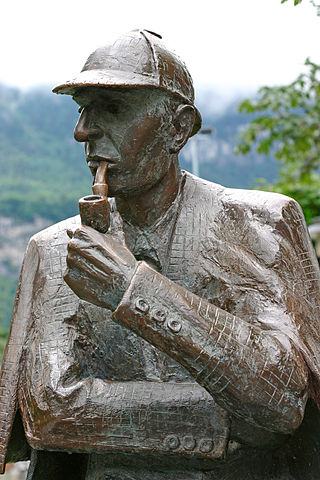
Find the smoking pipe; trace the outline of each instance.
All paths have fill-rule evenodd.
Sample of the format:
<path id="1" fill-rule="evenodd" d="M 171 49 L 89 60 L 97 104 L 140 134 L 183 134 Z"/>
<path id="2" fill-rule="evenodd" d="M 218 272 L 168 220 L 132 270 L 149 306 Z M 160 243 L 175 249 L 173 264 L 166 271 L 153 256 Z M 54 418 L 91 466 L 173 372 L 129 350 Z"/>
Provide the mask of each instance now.
<path id="1" fill-rule="evenodd" d="M 108 165 L 106 161 L 100 161 L 95 177 L 94 184 L 92 187 L 93 195 L 90 195 L 80 198 L 79 203 L 79 207 L 81 222 L 84 225 L 90 226 L 102 233 L 106 233 L 110 225 L 110 206 L 107 198 L 108 190 L 108 186 L 106 182 L 106 176 Z"/>

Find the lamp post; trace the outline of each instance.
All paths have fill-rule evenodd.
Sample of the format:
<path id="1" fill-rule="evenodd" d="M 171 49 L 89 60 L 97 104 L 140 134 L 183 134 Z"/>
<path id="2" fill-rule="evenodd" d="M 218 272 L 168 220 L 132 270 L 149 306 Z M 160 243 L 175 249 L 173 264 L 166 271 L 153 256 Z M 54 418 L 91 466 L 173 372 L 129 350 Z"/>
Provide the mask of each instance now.
<path id="1" fill-rule="evenodd" d="M 204 127 L 197 133 L 199 134 L 195 136 L 190 139 L 190 147 L 192 163 L 192 172 L 195 176 L 199 176 L 199 166 L 198 147 L 198 141 L 200 141 L 200 138 L 204 138 L 198 135 L 212 135 L 214 132 L 214 128 L 210 127 Z"/>

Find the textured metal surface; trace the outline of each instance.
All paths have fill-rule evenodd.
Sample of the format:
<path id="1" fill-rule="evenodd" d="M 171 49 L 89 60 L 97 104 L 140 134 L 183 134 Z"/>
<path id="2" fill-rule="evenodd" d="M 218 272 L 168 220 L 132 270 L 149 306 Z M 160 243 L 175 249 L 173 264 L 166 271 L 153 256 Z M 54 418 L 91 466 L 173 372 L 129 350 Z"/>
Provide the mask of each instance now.
<path id="1" fill-rule="evenodd" d="M 26 425 L 26 432 L 29 443 L 36 448 L 88 451 L 106 451 L 110 449 L 170 452 L 186 455 L 222 456 L 225 448 L 228 425 L 225 415 L 207 394 L 197 384 L 177 383 L 156 383 L 147 381 L 150 373 L 155 381 L 162 374 L 155 367 L 158 354 L 147 344 L 141 345 L 139 339 L 120 332 L 110 319 L 106 322 L 106 311 L 80 301 L 63 281 L 61 265 L 65 258 L 68 239 L 65 228 L 73 226 L 65 223 L 60 225 L 61 231 L 55 231 L 55 240 L 48 249 L 48 241 L 52 236 L 52 229 L 36 237 L 40 260 L 39 270 L 43 274 L 36 281 L 36 289 L 41 282 L 41 294 L 37 297 L 34 307 L 39 323 L 33 325 L 34 330 L 30 338 L 31 344 L 26 346 L 26 360 L 29 367 L 23 376 L 20 400 Z M 192 435 L 197 443 L 193 449 L 184 449 L 183 437 Z M 213 447 L 204 453 L 199 446 L 204 439 L 213 439 Z M 179 439 L 179 446 L 170 446 L 169 435 Z M 112 350 L 118 355 L 116 359 L 110 357 Z M 151 370 L 149 375 L 144 364 Z M 39 417 L 39 408 L 44 412 Z M 79 400 L 74 403 L 75 395 Z M 136 358 L 130 361 L 132 354 Z"/>
<path id="2" fill-rule="evenodd" d="M 190 104 L 194 104 L 194 90 L 191 76 L 184 62 L 174 53 L 168 50 L 161 41 L 161 37 L 146 30 L 134 30 L 116 39 L 115 43 L 98 48 L 89 56 L 81 72 L 74 78 L 54 88 L 55 93 L 75 95 L 79 88 L 92 86 L 101 87 L 110 87 L 135 88 L 148 87 L 159 88 L 178 96 L 184 101 Z M 201 126 L 201 115 L 196 108 L 196 118 L 192 134 L 197 133 Z"/>
<path id="3" fill-rule="evenodd" d="M 298 324 L 301 316 L 293 317 L 288 308 L 308 285 L 298 264 L 294 269 L 288 255 L 303 257 L 303 251 L 294 238 L 283 235 L 282 222 L 287 212 L 300 213 L 294 203 L 281 196 L 256 193 L 245 199 L 249 224 L 235 230 L 234 242 L 226 244 L 223 239 L 232 234 L 230 228 L 235 197 L 241 201 L 241 192 L 229 190 L 187 176 L 177 219 L 163 272 L 176 282 L 172 284 L 161 275 L 150 270 L 142 278 L 139 272 L 114 317 L 122 316 L 125 308 L 135 317 L 135 329 L 180 361 L 194 374 L 200 374 L 200 381 L 228 411 L 269 429 L 285 432 L 295 427 L 301 415 L 303 398 L 296 395 L 298 387 L 306 383 L 305 370 L 297 351 L 302 351 L 315 372 L 319 366 L 314 361 L 318 354 L 315 342 L 308 343 L 305 338 L 314 338 L 311 327 L 317 323 L 316 308 L 309 311 L 311 296 L 304 298 L 299 311 L 309 316 L 309 324 Z M 62 277 L 68 240 L 66 230 L 79 224 L 76 218 L 45 230 L 32 240 L 32 260 L 38 259 L 39 267 L 29 282 L 38 293 L 33 302 L 29 320 L 29 341 L 26 345 L 20 392 L 20 407 L 23 413 L 27 437 L 33 447 L 90 452 L 112 449 L 166 452 L 174 451 L 175 455 L 201 454 L 201 440 L 212 439 L 219 433 L 222 450 L 229 438 L 227 418 L 206 392 L 190 382 L 186 373 L 147 343 L 112 322 L 106 311 L 82 301 L 64 284 Z M 257 245 L 255 258 L 250 255 L 250 274 L 246 271 L 246 283 L 239 281 L 242 273 L 223 267 L 223 251 L 231 246 L 239 254 L 259 225 L 264 229 L 268 244 L 277 246 L 273 253 L 267 253 Z M 241 290 L 248 287 L 249 278 L 256 286 L 255 295 L 264 296 L 262 311 L 241 300 Z M 179 332 L 171 332 L 168 324 L 171 316 L 183 325 Z M 197 216 L 188 201 L 195 196 L 202 199 Z M 214 354 L 227 351 L 222 374 Z M 278 265 L 266 281 L 262 270 L 270 263 Z M 283 349 L 286 361 L 272 363 L 272 355 Z M 220 324 L 216 308 L 207 301 L 224 308 L 229 298 L 229 314 L 220 310 Z M 186 437 L 196 439 L 195 450 L 185 448 Z M 216 415 L 212 432 L 203 433 L 212 415 Z M 285 252 L 285 262 L 292 267 L 285 272 L 279 258 L 280 252 Z M 270 221 L 270 201 L 277 207 Z M 211 204 L 205 217 L 201 213 L 211 198 Z M 211 343 L 219 347 L 207 358 Z M 243 386 L 239 368 L 247 370 Z M 260 361 L 263 368 L 258 376 L 255 363 Z M 114 214 L 113 228 L 118 229 L 118 216 Z M 259 409 L 251 408 L 250 397 L 259 405 Z M 265 331 L 265 351 L 261 340 L 257 341 Z M 175 269 L 177 257 L 181 266 L 180 273 Z M 249 206 L 255 204 L 255 220 Z M 193 326 L 188 324 L 191 317 L 197 320 Z M 184 345 L 188 345 L 189 355 L 184 354 Z M 268 216 L 269 226 L 264 224 L 264 216 Z M 218 216 L 223 205 L 224 216 Z M 285 408 L 285 400 L 290 402 L 289 408 Z M 152 439 L 148 439 L 148 428 L 152 434 Z M 188 290 L 177 286 L 187 284 Z M 296 361 L 295 370 L 289 364 Z M 206 298 L 200 303 L 199 294 Z M 203 240 L 208 248 L 202 250 Z M 260 232 L 260 243 L 265 238 Z"/>
<path id="4" fill-rule="evenodd" d="M 4 472 L 8 442 L 17 409 L 17 396 L 20 366 L 20 360 L 23 347 L 25 342 L 27 326 L 30 319 L 30 312 L 31 300 L 33 296 L 33 279 L 38 266 L 34 242 L 30 242 L 27 251 L 22 267 L 14 306 L 13 310 L 12 321 L 1 370 L 0 383 L 0 472 Z M 19 320 L 15 321 L 16 317 Z"/>

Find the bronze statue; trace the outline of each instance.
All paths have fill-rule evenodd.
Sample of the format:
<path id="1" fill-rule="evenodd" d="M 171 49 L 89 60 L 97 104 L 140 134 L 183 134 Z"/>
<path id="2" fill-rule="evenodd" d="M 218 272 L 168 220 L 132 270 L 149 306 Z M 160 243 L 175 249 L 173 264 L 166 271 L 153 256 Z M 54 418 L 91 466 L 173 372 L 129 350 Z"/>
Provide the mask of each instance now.
<path id="1" fill-rule="evenodd" d="M 86 159 L 94 179 L 93 195 L 80 201 L 81 217 L 70 218 L 37 234 L 30 241 L 23 264 L 1 376 L 1 463 L 31 457 L 29 479 L 239 480 L 319 479 L 319 380 L 320 376 L 319 315 L 319 268 L 299 205 L 294 200 L 278 194 L 225 188 L 193 176 L 179 169 L 178 154 L 189 138 L 199 130 L 202 120 L 196 108 L 191 77 L 181 60 L 165 48 L 159 35 L 145 30 L 135 30 L 90 55 L 81 73 L 74 79 L 55 88 L 53 92 L 72 95 L 81 108 L 74 139 L 85 144 Z"/>

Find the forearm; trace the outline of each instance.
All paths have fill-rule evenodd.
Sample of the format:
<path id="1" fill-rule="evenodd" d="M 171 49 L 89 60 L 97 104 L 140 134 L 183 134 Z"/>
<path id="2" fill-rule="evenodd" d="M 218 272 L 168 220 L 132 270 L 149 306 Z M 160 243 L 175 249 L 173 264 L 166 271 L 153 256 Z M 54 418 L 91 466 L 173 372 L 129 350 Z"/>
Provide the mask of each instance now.
<path id="1" fill-rule="evenodd" d="M 27 440 L 34 449 L 47 449 L 101 453 L 111 451 L 118 451 L 171 453 L 219 458 L 223 455 L 228 437 L 228 421 L 223 411 L 198 384 L 184 384 L 141 382 L 110 382 L 92 378 L 86 378 L 68 388 L 59 387 L 53 391 L 46 389 L 46 406 L 39 402 L 36 395 L 29 395 L 30 391 L 23 390 L 20 394 L 20 403 L 22 407 Z M 209 416 L 216 419 L 213 427 L 208 420 Z"/>
<path id="2" fill-rule="evenodd" d="M 252 325 L 212 305 L 162 276 L 142 262 L 139 267 L 130 286 L 114 314 L 115 319 L 125 324 L 141 336 L 174 358 L 192 374 L 199 384 L 206 388 L 221 406 L 252 423 L 270 430 L 286 433 L 292 432 L 301 422 L 307 397 L 306 389 L 308 376 L 306 367 L 299 353 L 287 338 L 279 332 L 271 332 Z"/>

